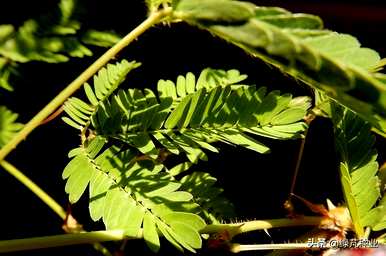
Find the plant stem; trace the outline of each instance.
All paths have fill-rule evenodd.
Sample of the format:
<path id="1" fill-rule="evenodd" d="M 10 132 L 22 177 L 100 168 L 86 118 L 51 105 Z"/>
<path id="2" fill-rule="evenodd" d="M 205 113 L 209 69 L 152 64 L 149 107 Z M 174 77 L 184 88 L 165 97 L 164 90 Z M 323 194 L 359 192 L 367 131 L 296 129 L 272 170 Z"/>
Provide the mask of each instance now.
<path id="1" fill-rule="evenodd" d="M 321 217 L 317 217 L 309 216 L 308 217 L 304 216 L 305 217 L 291 219 L 287 218 L 280 219 L 262 220 L 249 221 L 245 222 L 228 224 L 216 224 L 208 225 L 202 230 L 199 232 L 206 234 L 217 233 L 226 230 L 229 232 L 232 237 L 238 234 L 243 233 L 259 230 L 284 227 L 303 226 L 315 226 L 319 225 L 322 219 Z"/>
<path id="2" fill-rule="evenodd" d="M 147 30 L 154 25 L 158 23 L 164 18 L 171 14 L 172 10 L 170 7 L 153 13 L 143 22 L 123 38 L 99 58 L 62 91 L 35 116 L 31 119 L 17 135 L 0 150 L 0 162 L 43 121 L 62 105 L 65 101 L 100 69 L 105 65 L 123 49 Z"/>
<path id="3" fill-rule="evenodd" d="M 20 251 L 36 249 L 49 248 L 53 247 L 73 245 L 80 244 L 90 244 L 99 242 L 110 241 L 117 241 L 121 240 L 125 238 L 123 231 L 116 230 L 114 231 L 98 231 L 83 233 L 66 234 L 60 235 L 40 237 L 33 238 L 17 239 L 4 241 L 0 241 L 0 253 Z"/>
<path id="4" fill-rule="evenodd" d="M 230 245 L 230 246 L 229 250 L 234 253 L 237 253 L 245 251 L 267 250 L 293 250 L 300 249 L 298 250 L 305 249 L 309 249 L 310 245 L 307 243 L 287 243 L 283 244 L 258 244 L 248 245 L 234 244 Z"/>
<path id="5" fill-rule="evenodd" d="M 21 172 L 14 166 L 8 162 L 4 160 L 3 159 L 0 163 L 0 164 L 6 171 L 18 180 L 25 186 L 29 189 L 38 197 L 49 207 L 61 218 L 64 220 L 66 217 L 66 211 L 50 196 L 35 183 L 26 176 Z"/>
<path id="6" fill-rule="evenodd" d="M 305 144 L 309 129 L 309 127 L 311 124 L 311 123 L 315 118 L 316 117 L 311 110 L 311 112 L 306 116 L 305 121 L 308 126 L 308 127 L 304 134 L 304 138 L 301 141 L 301 142 L 297 158 L 297 160 L 294 172 L 290 189 L 289 198 L 288 200 L 290 200 L 294 192 L 297 179 L 301 163 L 303 157 Z"/>
<path id="7" fill-rule="evenodd" d="M 0 241 L 0 253 L 15 251 L 30 250 L 35 249 L 46 248 L 79 244 L 103 242 L 108 241 L 117 241 L 125 239 L 138 239 L 143 238 L 143 234 L 142 230 L 134 237 L 129 237 L 125 236 L 123 231 L 119 230 L 115 230 L 111 231 L 96 231 L 84 233 L 69 234 L 50 236 L 32 238 L 18 239 L 4 241 Z M 319 225 L 321 218 L 317 217 L 304 217 L 300 219 L 281 219 L 258 221 L 252 221 L 229 224 L 208 225 L 208 226 L 199 232 L 203 234 L 217 233 L 226 230 L 231 232 L 237 230 L 239 233 L 272 228 L 298 226 Z"/>
<path id="8" fill-rule="evenodd" d="M 20 171 L 14 166 L 7 161 L 3 160 L 0 164 L 6 171 L 22 183 L 22 184 L 28 188 L 38 197 L 49 207 L 64 221 L 67 217 L 67 214 L 65 210 L 50 196 L 35 183 Z M 98 243 L 93 244 L 94 249 L 100 252 L 106 256 L 110 256 L 111 254 L 104 246 Z M 1 249 L 1 244 L 0 247 Z"/>

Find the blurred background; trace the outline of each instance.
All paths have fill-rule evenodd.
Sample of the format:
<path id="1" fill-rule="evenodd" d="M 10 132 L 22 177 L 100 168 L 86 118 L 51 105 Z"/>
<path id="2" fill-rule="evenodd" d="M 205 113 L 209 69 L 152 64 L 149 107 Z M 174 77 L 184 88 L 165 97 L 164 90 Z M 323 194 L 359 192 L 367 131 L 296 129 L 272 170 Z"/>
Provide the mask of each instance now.
<path id="1" fill-rule="evenodd" d="M 249 76 L 248 83 L 267 87 L 271 90 L 278 89 L 298 95 L 311 95 L 310 89 L 261 62 L 252 58 L 240 50 L 204 32 L 183 24 L 174 24 L 170 27 L 158 26 L 150 30 L 121 53 L 118 57 L 144 63 L 139 69 L 129 74 L 125 87 L 154 88 L 159 79 L 175 80 L 178 75 L 191 71 L 198 75 L 201 70 L 207 67 L 226 69 L 237 69 Z M 209 162 L 196 165 L 194 169 L 213 173 L 226 195 L 235 205 L 239 220 L 278 218 L 285 215 L 282 205 L 287 197 L 301 141 L 278 141 L 260 139 L 273 150 L 270 155 L 260 155 L 244 149 L 221 145 L 221 154 L 209 154 Z M 36 130 L 7 159 L 38 184 L 64 206 L 68 204 L 61 173 L 68 161 L 67 152 L 79 144 L 79 137 L 76 131 L 58 118 Z M 295 12 L 305 12 L 320 15 L 329 29 L 354 35 L 365 46 L 377 50 L 382 56 L 386 56 L 386 8 L 386 2 L 373 0 L 353 1 L 298 1 L 262 0 L 253 2 L 259 5 L 281 6 Z M 105 49 L 95 48 L 93 57 L 53 65 L 37 62 L 20 65 L 20 77 L 13 78 L 14 93 L 0 91 L 0 103 L 20 114 L 20 121 L 25 123 L 97 58 Z M 315 203 L 324 203 L 327 197 L 335 203 L 343 203 L 338 176 L 331 125 L 328 120 L 318 119 L 312 123 L 306 143 L 305 151 L 295 192 Z M 29 191 L 4 171 L 0 171 L 1 221 L 0 240 L 59 234 L 63 233 L 61 228 L 62 222 L 56 215 Z M 81 0 L 78 15 L 83 27 L 101 30 L 113 30 L 122 35 L 126 34 L 145 18 L 146 12 L 143 1 L 103 0 Z M 3 0 L 0 11 L 0 24 L 20 25 L 27 19 L 37 17 L 54 9 L 59 1 L 45 0 L 29 1 L 15 0 L 9 1 Z M 76 246 L 10 254 L 10 255 L 98 255 L 89 245 Z M 264 243 L 279 242 L 295 233 L 290 230 L 277 230 L 272 232 L 271 238 L 261 232 L 239 238 L 244 243 Z M 89 230 L 103 229 L 103 223 L 93 223 L 88 216 L 87 199 L 85 195 L 80 202 L 73 206 L 74 216 Z M 130 241 L 127 245 L 127 256 L 134 252 L 138 255 L 152 255 L 142 241 Z M 159 255 L 180 255 L 164 241 Z M 385 160 L 385 142 L 379 139 L 377 143 L 381 161 Z M 202 251 L 198 254 L 213 256 L 213 252 Z M 110 243 L 111 248 L 116 248 L 118 244 Z"/>

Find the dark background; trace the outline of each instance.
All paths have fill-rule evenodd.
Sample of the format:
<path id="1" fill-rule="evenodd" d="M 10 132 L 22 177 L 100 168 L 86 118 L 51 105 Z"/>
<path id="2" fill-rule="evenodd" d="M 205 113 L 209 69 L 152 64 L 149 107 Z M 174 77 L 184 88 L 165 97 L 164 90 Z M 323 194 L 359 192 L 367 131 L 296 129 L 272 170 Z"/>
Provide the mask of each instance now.
<path id="1" fill-rule="evenodd" d="M 177 75 L 191 71 L 198 75 L 201 70 L 207 67 L 226 69 L 235 68 L 249 75 L 248 83 L 299 95 L 311 95 L 308 87 L 298 83 L 258 60 L 253 59 L 238 49 L 201 31 L 183 24 L 175 24 L 171 27 L 157 26 L 146 33 L 121 53 L 118 57 L 143 62 L 142 67 L 129 74 L 125 87 L 154 88 L 158 79 L 176 79 Z M 278 141 L 260 139 L 273 149 L 270 155 L 260 155 L 244 149 L 221 145 L 221 154 L 209 154 L 209 162 L 197 165 L 196 170 L 209 171 L 217 177 L 227 196 L 235 205 L 239 220 L 278 218 L 286 215 L 281 206 L 288 195 L 292 173 L 294 169 L 300 141 Z M 66 154 L 80 143 L 77 131 L 57 119 L 35 130 L 7 159 L 16 166 L 57 200 L 63 206 L 67 205 L 67 197 L 64 191 L 64 182 L 61 178 L 61 172 L 68 161 Z M 260 5 L 274 5 L 284 7 L 294 12 L 307 12 L 320 15 L 329 29 L 354 35 L 366 46 L 377 50 L 382 56 L 386 55 L 385 39 L 381 37 L 386 33 L 386 5 L 380 1 L 288 1 L 262 0 L 253 2 Z M 25 123 L 101 54 L 105 50 L 96 48 L 94 57 L 53 65 L 36 62 L 20 65 L 21 76 L 12 80 L 16 91 L 11 94 L 1 91 L 0 102 L 20 114 L 20 121 Z M 64 233 L 61 229 L 62 221 L 45 205 L 28 190 L 6 172 L 0 171 L 1 221 L 0 240 L 59 234 Z M 324 203 L 328 197 L 335 203 L 343 203 L 338 176 L 331 126 L 328 120 L 318 119 L 311 126 L 295 192 L 316 203 Z M 124 35 L 143 20 L 146 14 L 143 1 L 127 1 L 119 0 L 102 1 L 82 0 L 83 9 L 79 15 L 84 28 L 114 30 Z M 36 17 L 53 9 L 58 1 L 47 0 L 31 1 L 12 0 L 0 8 L 0 24 L 22 24 L 26 19 Z M 99 255 L 87 245 L 9 254 L 15 255 Z M 103 229 L 102 223 L 92 223 L 88 215 L 87 200 L 86 196 L 73 207 L 75 217 L 89 230 Z M 127 254 L 146 255 L 151 254 L 142 241 L 130 241 L 127 245 Z M 244 243 L 270 243 L 271 239 L 260 231 L 240 239 Z M 276 242 L 293 235 L 291 230 L 272 231 L 272 239 Z M 167 242 L 162 242 L 161 255 L 178 255 L 177 251 L 170 247 Z M 378 140 L 380 159 L 384 159 L 385 142 Z M 110 243 L 111 248 L 117 248 L 116 244 Z"/>

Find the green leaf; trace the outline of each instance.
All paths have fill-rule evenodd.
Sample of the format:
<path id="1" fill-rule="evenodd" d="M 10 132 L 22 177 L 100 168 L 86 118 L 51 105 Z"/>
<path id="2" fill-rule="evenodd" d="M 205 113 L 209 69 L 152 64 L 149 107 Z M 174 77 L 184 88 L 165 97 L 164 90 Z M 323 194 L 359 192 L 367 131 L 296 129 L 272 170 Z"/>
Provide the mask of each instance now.
<path id="1" fill-rule="evenodd" d="M 145 160 L 137 160 L 137 152 L 132 149 L 124 149 L 120 146 L 112 146 L 100 153 L 106 141 L 103 137 L 97 136 L 83 148 L 71 151 L 71 155 L 75 156 L 66 167 L 63 173 L 63 178 L 67 179 L 66 190 L 70 195 L 70 199 L 74 202 L 80 197 L 89 182 L 90 196 L 89 208 L 92 219 L 96 221 L 102 218 L 107 229 L 111 230 L 120 229 L 124 231 L 125 235 L 132 237 L 140 237 L 142 229 L 144 238 L 150 249 L 155 252 L 159 250 L 160 244 L 158 232 L 167 233 L 165 236 L 178 248 L 185 248 L 193 251 L 192 246 L 196 246 L 202 240 L 190 242 L 191 237 L 179 236 L 178 224 L 176 229 L 170 224 L 177 220 L 183 220 L 182 216 L 186 216 L 187 223 L 191 224 L 191 231 L 196 233 L 207 224 L 198 216 L 184 211 L 193 211 L 194 203 L 190 202 L 192 195 L 185 191 L 178 190 L 182 185 L 172 177 L 161 170 L 165 169 L 164 165 Z M 72 200 L 74 196 L 76 200 Z"/>
<path id="2" fill-rule="evenodd" d="M 102 148 L 104 146 L 105 140 L 100 137 L 95 137 L 89 144 L 88 148 L 81 148 L 76 151 L 72 151 L 71 156 L 74 155 L 75 156 L 67 165 L 64 170 L 62 174 L 62 178 L 67 180 L 65 187 L 65 192 L 69 194 L 69 199 L 72 204 L 78 201 L 86 189 L 89 183 L 94 176 L 97 168 L 93 160 Z"/>
<path id="3" fill-rule="evenodd" d="M 191 98 L 193 97 L 188 96 L 186 97 L 185 97 L 177 107 L 170 115 L 166 121 L 165 124 L 165 128 L 170 129 L 171 129 L 178 125 L 177 124 L 181 122 L 181 119 L 185 117 L 191 107 L 190 108 Z"/>
<path id="4" fill-rule="evenodd" d="M 175 237 L 177 241 L 187 244 L 193 248 L 197 249 L 201 248 L 202 243 L 200 235 L 198 232 L 182 222 L 171 222 L 170 224 L 174 234 L 174 239 Z"/>
<path id="5" fill-rule="evenodd" d="M 9 81 L 11 74 L 15 73 L 16 64 L 12 63 L 6 58 L 4 58 L 0 56 L 0 87 L 12 92 L 13 88 L 9 82 Z M 2 33 L 1 29 L 1 25 L 0 28 L 0 33 Z M 0 36 L 0 42 L 1 40 L 1 34 Z"/>
<path id="6" fill-rule="evenodd" d="M 302 120 L 311 104 L 309 97 L 298 97 L 294 98 L 289 94 L 282 94 L 278 91 L 269 92 L 266 96 L 266 89 L 236 84 L 247 77 L 236 70 L 223 71 L 225 70 L 204 69 L 197 80 L 191 72 L 178 77 L 176 84 L 169 80 L 160 80 L 157 85 L 159 100 L 151 90 L 147 89 L 143 91 L 136 89 L 121 91 L 111 101 L 107 99 L 103 101 L 103 107 L 99 107 L 94 116 L 92 123 L 98 134 L 123 141 L 154 160 L 158 159 L 159 150 L 157 145 L 161 145 L 174 154 L 185 153 L 190 162 L 197 163 L 199 159 L 206 161 L 207 157 L 203 149 L 218 153 L 218 149 L 211 144 L 216 141 L 242 146 L 260 153 L 269 153 L 269 148 L 247 133 L 255 134 L 277 139 L 301 138 L 301 134 L 307 127 Z M 83 117 L 70 109 L 71 115 L 75 115 L 78 119 Z M 84 111 L 88 106 L 77 106 L 77 110 Z M 97 88 L 103 79 L 99 77 L 96 82 Z M 102 95 L 102 89 L 98 89 Z M 81 125 L 80 120 L 76 121 Z"/>
<path id="7" fill-rule="evenodd" d="M 189 169 L 192 165 L 192 163 L 190 162 L 185 162 L 180 164 L 179 164 L 175 166 L 167 172 L 172 176 L 175 176 Z"/>
<path id="8" fill-rule="evenodd" d="M 124 62 L 101 70 L 94 80 L 94 91 L 89 85 L 85 85 L 86 96 L 90 99 L 90 104 L 75 98 L 70 99 L 65 107 L 74 125 L 82 128 L 82 134 L 86 127 L 90 132 L 80 148 L 71 151 L 70 155 L 74 157 L 64 170 L 63 175 L 69 187 L 75 176 L 81 183 L 79 187 L 67 190 L 71 198 L 73 193 L 77 198 L 89 184 L 90 203 L 89 208 L 92 219 L 96 221 L 102 219 L 108 229 L 122 229 L 127 236 L 138 237 L 142 227 L 147 245 L 155 252 L 160 248 L 158 234 L 162 233 L 175 247 L 193 252 L 202 245 L 199 231 L 206 225 L 204 219 L 211 223 L 219 223 L 222 216 L 231 216 L 232 210 L 231 204 L 221 196 L 222 189 L 214 186 L 216 179 L 206 174 L 197 172 L 183 178 L 179 182 L 175 177 L 200 160 L 207 160 L 206 150 L 219 152 L 213 143 L 219 141 L 248 148 L 265 154 L 270 149 L 249 134 L 257 134 L 278 139 L 296 138 L 307 128 L 302 119 L 310 105 L 309 99 L 305 97 L 292 98 L 290 94 L 282 94 L 278 91 L 266 94 L 266 89 L 237 84 L 247 77 L 236 70 L 221 70 L 205 69 L 197 79 L 191 72 L 178 77 L 176 84 L 169 80 L 160 80 L 157 85 L 158 95 L 148 89 L 129 89 L 112 96 L 112 91 L 122 82 L 129 66 Z M 163 164 L 170 153 L 178 155 L 182 151 L 190 161 L 169 169 Z"/>
<path id="9" fill-rule="evenodd" d="M 206 225 L 203 219 L 199 217 L 200 216 L 191 213 L 181 212 L 174 212 L 163 216 L 163 219 L 169 223 L 178 222 L 185 223 L 190 226 L 194 228 L 195 230 L 199 230 L 203 229 Z"/>
<path id="10" fill-rule="evenodd" d="M 184 20 L 228 41 L 286 73 L 325 93 L 334 100 L 357 113 L 379 130 L 386 132 L 386 81 L 378 78 L 385 75 L 369 71 L 375 69 L 380 61 L 379 53 L 367 48 L 362 48 L 357 39 L 347 34 L 341 34 L 323 29 L 323 25 L 319 17 L 306 14 L 293 14 L 286 10 L 275 7 L 259 7 L 247 2 L 243 2 L 227 0 L 211 0 L 203 1 L 181 0 L 176 3 L 175 18 Z M 241 12 L 235 7 L 248 6 L 254 11 L 254 15 L 239 15 L 237 19 L 224 19 L 218 18 L 227 13 Z M 209 13 L 204 16 L 198 10 Z M 222 6 L 217 8 L 211 6 Z"/>
<path id="11" fill-rule="evenodd" d="M 236 130 L 227 130 L 229 131 L 219 133 L 221 137 L 222 136 L 228 141 L 234 144 L 239 145 L 263 154 L 271 152 L 270 151 L 270 149 L 261 143 L 255 140 L 251 137 L 244 134 L 240 134 L 240 132 Z"/>
<path id="12" fill-rule="evenodd" d="M 107 191 L 110 189 L 113 184 L 109 178 L 105 173 L 99 172 L 94 172 L 93 176 L 90 181 L 89 191 L 90 197 L 89 209 L 90 215 L 93 221 L 98 221 L 103 215 L 103 204 L 105 203 L 103 199 L 106 195 Z"/>
<path id="13" fill-rule="evenodd" d="M 73 97 L 67 100 L 64 105 L 64 111 L 68 114 L 70 118 L 66 117 L 62 117 L 63 121 L 77 129 L 82 129 L 90 124 L 95 116 L 99 108 L 105 109 L 101 111 L 106 111 L 106 105 L 104 105 L 104 101 L 114 92 L 123 81 L 127 74 L 133 69 L 137 68 L 140 64 L 134 61 L 130 62 L 124 60 L 114 65 L 110 64 L 100 70 L 97 75 L 94 76 L 94 92 L 88 83 L 84 83 L 84 89 L 87 97 L 90 102 L 90 105 L 77 98 Z M 103 122 L 106 117 L 99 121 Z"/>
<path id="14" fill-rule="evenodd" d="M 83 42 L 90 45 L 93 45 L 101 47 L 111 47 L 118 42 L 121 38 L 121 37 L 116 34 L 112 32 L 106 31 L 89 30 L 83 35 L 82 40 Z"/>
<path id="15" fill-rule="evenodd" d="M 185 176 L 179 181 L 183 184 L 182 185 L 181 189 L 186 191 L 192 194 L 195 202 L 197 202 L 200 206 L 201 216 L 206 220 L 211 223 L 221 223 L 221 219 L 225 217 L 228 218 L 235 216 L 234 207 L 232 203 L 221 195 L 223 191 L 221 188 L 214 186 L 217 180 L 217 179 L 211 176 L 210 174 L 202 172 L 195 172 Z M 178 216 L 172 216 L 173 219 L 186 223 L 189 223 L 189 225 L 193 226 L 198 224 L 197 228 L 203 228 L 202 224 L 199 220 L 197 224 L 195 224 L 193 220 L 189 222 L 187 217 L 181 214 Z"/>
<path id="16" fill-rule="evenodd" d="M 192 199 L 192 195 L 191 194 L 184 191 L 177 191 L 168 194 L 164 196 L 162 196 L 164 199 L 175 202 L 186 202 L 191 200 Z"/>
<path id="17" fill-rule="evenodd" d="M 84 34 L 80 27 L 80 23 L 74 19 L 73 15 L 77 8 L 76 0 L 61 0 L 56 9 L 51 10 L 47 13 L 33 19 L 26 20 L 23 24 L 16 29 L 11 25 L 0 25 L 0 86 L 8 90 L 12 90 L 9 80 L 11 74 L 17 74 L 16 70 L 18 63 L 22 63 L 34 61 L 39 61 L 53 63 L 67 62 L 72 58 L 81 58 L 92 55 L 91 50 L 86 47 L 83 43 L 106 47 L 110 47 L 119 40 L 119 37 L 110 32 L 104 32 L 93 30 L 86 31 Z M 82 42 L 78 39 L 82 37 Z M 5 59 L 6 64 L 2 63 Z"/>
<path id="18" fill-rule="evenodd" d="M 14 113 L 8 109 L 4 106 L 0 106 L 0 148 L 7 144 L 21 129 L 24 126 L 20 123 L 17 123 L 16 120 L 18 118 L 18 114 Z"/>
<path id="19" fill-rule="evenodd" d="M 91 178 L 93 174 L 94 169 L 92 165 L 86 155 L 79 155 L 74 158 L 70 163 L 65 169 L 63 173 L 63 178 L 68 178 L 65 188 L 65 192 L 69 194 L 69 202 L 73 203 L 77 202 L 86 189 Z M 75 169 L 69 169 L 73 167 Z M 78 169 L 83 171 L 77 171 Z M 75 163 L 71 164 L 72 161 Z"/>
<path id="20" fill-rule="evenodd" d="M 168 226 L 163 222 L 157 219 L 156 220 L 157 227 L 168 241 L 180 251 L 183 252 L 183 248 L 173 236 L 171 235 L 172 231 L 170 227 Z"/>
<path id="21" fill-rule="evenodd" d="M 179 2 L 176 8 L 178 15 L 188 20 L 192 18 L 204 21 L 209 20 L 209 21 L 228 22 L 239 22 L 249 18 L 253 16 L 254 12 L 254 7 L 251 3 L 233 1 L 221 0 L 185 0 Z"/>
<path id="22" fill-rule="evenodd" d="M 149 212 L 146 212 L 144 218 L 143 225 L 144 227 L 143 232 L 144 238 L 149 248 L 154 252 L 158 252 L 160 248 L 160 243 L 154 218 Z"/>
<path id="23" fill-rule="evenodd" d="M 379 228 L 378 224 L 382 222 L 383 217 L 382 213 L 383 205 L 375 206 L 381 195 L 379 185 L 379 178 L 376 176 L 378 172 L 377 153 L 373 147 L 375 140 L 374 136 L 370 134 L 370 125 L 361 119 L 350 110 L 344 109 L 336 104 L 332 104 L 332 117 L 335 130 L 336 144 L 341 157 L 340 170 L 342 187 L 344 196 L 353 221 L 355 231 L 359 237 L 363 236 L 365 227 L 370 227 L 374 229 Z"/>

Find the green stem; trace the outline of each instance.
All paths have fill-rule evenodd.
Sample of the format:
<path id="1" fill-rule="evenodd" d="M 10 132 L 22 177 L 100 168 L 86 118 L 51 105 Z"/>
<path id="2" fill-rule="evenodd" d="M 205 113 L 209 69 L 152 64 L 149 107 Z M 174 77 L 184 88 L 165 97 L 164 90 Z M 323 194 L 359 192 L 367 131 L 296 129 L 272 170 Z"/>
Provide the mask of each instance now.
<path id="1" fill-rule="evenodd" d="M 0 163 L 0 164 L 6 171 L 18 180 L 25 186 L 29 189 L 38 197 L 49 207 L 61 218 L 64 220 L 66 217 L 66 211 L 50 196 L 36 184 L 11 164 L 4 160 L 3 159 Z"/>
<path id="2" fill-rule="evenodd" d="M 84 233 L 66 234 L 51 236 L 39 237 L 33 238 L 17 239 L 4 241 L 0 241 L 0 253 L 20 251 L 30 250 L 35 249 L 50 248 L 54 247 L 81 244 L 91 244 L 99 242 L 112 241 L 117 241 L 121 240 L 125 238 L 123 231 L 97 231 Z"/>
<path id="3" fill-rule="evenodd" d="M 25 186 L 28 188 L 38 197 L 49 207 L 64 221 L 66 219 L 67 215 L 66 211 L 50 196 L 35 183 L 31 180 L 15 167 L 11 164 L 4 160 L 0 164 L 6 171 L 18 180 Z M 106 256 L 111 256 L 111 253 L 102 245 L 98 243 L 94 243 L 93 245 L 95 249 L 101 253 Z"/>
<path id="4" fill-rule="evenodd" d="M 112 231 L 97 231 L 82 233 L 59 235 L 42 237 L 19 239 L 3 241 L 0 241 L 0 253 L 15 251 L 29 250 L 36 249 L 80 244 L 110 241 L 117 241 L 125 239 L 139 239 L 143 238 L 142 229 L 136 237 L 126 237 L 123 231 L 119 230 L 114 230 Z M 241 233 L 255 230 L 259 230 L 273 228 L 297 226 L 319 225 L 321 218 L 317 217 L 304 217 L 300 219 L 279 219 L 259 221 L 252 221 L 229 224 L 208 225 L 208 226 L 199 232 L 203 234 L 218 233 L 225 230 L 232 232 L 237 231 L 236 233 Z"/>
<path id="5" fill-rule="evenodd" d="M 286 243 L 284 244 L 256 244 L 248 245 L 234 244 L 230 245 L 230 246 L 229 250 L 234 253 L 239 253 L 245 251 L 269 250 L 305 250 L 310 249 L 310 244 L 308 243 Z"/>
<path id="6" fill-rule="evenodd" d="M 171 14 L 172 10 L 170 7 L 153 13 L 142 23 L 123 38 L 98 59 L 81 74 L 61 92 L 37 114 L 33 117 L 15 137 L 0 150 L 0 162 L 23 140 L 38 126 L 57 109 L 77 90 L 99 70 L 113 58 L 123 49 L 147 30 L 154 25 L 158 23 L 164 18 Z"/>
<path id="7" fill-rule="evenodd" d="M 289 218 L 278 219 L 249 221 L 245 222 L 229 224 L 216 224 L 208 225 L 200 232 L 208 234 L 213 233 L 217 233 L 226 230 L 229 232 L 232 237 L 238 234 L 243 233 L 249 232 L 257 230 L 262 230 L 266 229 L 286 227 L 303 226 L 315 226 L 319 225 L 322 219 L 321 217 L 305 216 L 305 217 L 289 219 Z"/>

